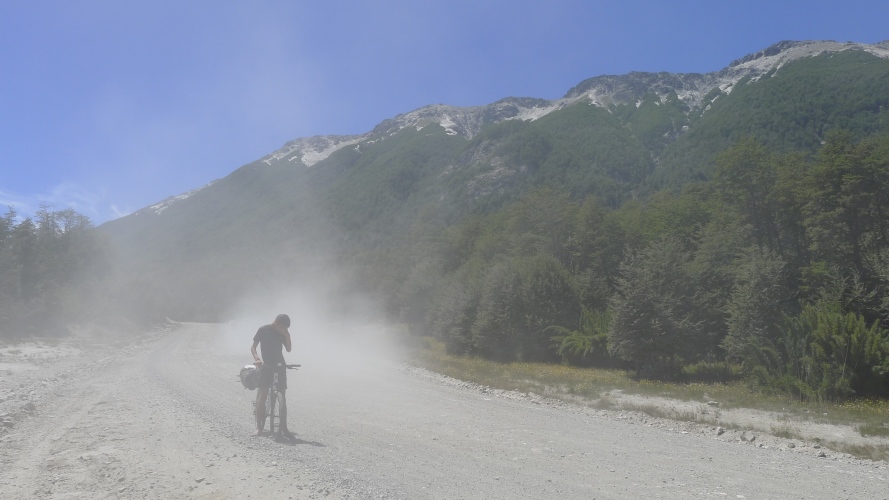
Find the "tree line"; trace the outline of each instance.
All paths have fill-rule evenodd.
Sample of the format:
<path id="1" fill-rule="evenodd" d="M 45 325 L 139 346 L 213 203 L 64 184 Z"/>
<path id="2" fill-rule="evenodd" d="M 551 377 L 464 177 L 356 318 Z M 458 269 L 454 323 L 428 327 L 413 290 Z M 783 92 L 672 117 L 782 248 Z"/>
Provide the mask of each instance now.
<path id="1" fill-rule="evenodd" d="M 850 133 L 834 132 L 815 153 L 777 152 L 750 138 L 738 141 L 718 156 L 709 180 L 687 184 L 680 190 L 663 190 L 643 199 L 632 199 L 613 209 L 594 196 L 577 201 L 567 189 L 544 185 L 497 212 L 472 216 L 439 232 L 418 228 L 395 256 L 407 270 L 390 293 L 391 306 L 415 332 L 430 332 L 444 341 L 450 351 L 504 361 L 521 360 L 629 367 L 643 377 L 678 378 L 691 372 L 719 375 L 739 369 L 752 383 L 807 399 L 835 400 L 864 395 L 889 395 L 889 187 L 889 136 L 872 136 L 858 141 Z"/>
<path id="2" fill-rule="evenodd" d="M 108 268 L 107 256 L 89 218 L 72 209 L 54 210 L 47 206 L 41 206 L 34 216 L 19 219 L 16 211 L 10 207 L 0 219 L 0 336 L 10 338 L 35 335 L 56 336 L 65 334 L 67 322 L 84 314 L 85 296 L 105 274 Z"/>

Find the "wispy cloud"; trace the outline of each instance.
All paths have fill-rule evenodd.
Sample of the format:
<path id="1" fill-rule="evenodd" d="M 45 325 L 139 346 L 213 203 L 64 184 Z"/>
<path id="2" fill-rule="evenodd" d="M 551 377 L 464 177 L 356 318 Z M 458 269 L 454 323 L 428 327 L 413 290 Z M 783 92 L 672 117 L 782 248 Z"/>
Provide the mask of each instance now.
<path id="1" fill-rule="evenodd" d="M 36 206 L 32 197 L 18 195 L 7 191 L 0 190 L 0 208 L 2 208 L 4 214 L 8 208 L 13 208 L 20 218 L 24 216 L 31 216 L 36 208 Z"/>
<path id="2" fill-rule="evenodd" d="M 106 195 L 103 191 L 86 189 L 77 184 L 66 182 L 54 186 L 47 192 L 23 195 L 0 190 L 0 206 L 11 207 L 17 212 L 19 218 L 30 217 L 42 206 L 46 205 L 52 209 L 58 210 L 70 208 L 84 215 L 88 216 L 95 221 L 101 222 L 110 218 L 119 217 L 115 210 L 104 208 Z"/>
<path id="3" fill-rule="evenodd" d="M 132 213 L 131 211 L 127 210 L 122 210 L 118 207 L 116 205 L 112 204 L 110 207 L 111 213 L 112 211 L 113 217 L 111 218 L 118 218 L 123 217 Z"/>

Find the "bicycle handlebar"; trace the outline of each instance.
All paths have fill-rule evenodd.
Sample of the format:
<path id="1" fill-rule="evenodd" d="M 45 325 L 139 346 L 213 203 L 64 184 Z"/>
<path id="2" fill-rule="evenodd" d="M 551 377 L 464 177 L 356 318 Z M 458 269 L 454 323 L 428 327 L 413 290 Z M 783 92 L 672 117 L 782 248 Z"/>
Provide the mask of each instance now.
<path id="1" fill-rule="evenodd" d="M 285 367 L 288 369 L 293 369 L 301 367 L 301 365 L 299 364 L 291 364 L 277 363 L 273 363 L 272 366 L 281 367 Z"/>

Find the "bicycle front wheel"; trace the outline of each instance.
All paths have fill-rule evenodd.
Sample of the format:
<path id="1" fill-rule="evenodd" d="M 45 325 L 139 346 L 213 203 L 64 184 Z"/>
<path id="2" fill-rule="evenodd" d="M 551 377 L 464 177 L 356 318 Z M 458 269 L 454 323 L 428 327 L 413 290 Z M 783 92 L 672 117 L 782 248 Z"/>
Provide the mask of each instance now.
<path id="1" fill-rule="evenodd" d="M 277 401 L 275 405 L 276 411 L 276 418 L 277 426 L 274 433 L 275 438 L 281 438 L 287 422 L 287 410 L 286 401 L 284 393 L 278 392 L 276 396 Z"/>
<path id="2" fill-rule="evenodd" d="M 279 394 L 269 391 L 268 403 L 269 427 L 270 435 L 277 436 L 280 429 L 280 408 L 277 404 L 277 395 Z"/>

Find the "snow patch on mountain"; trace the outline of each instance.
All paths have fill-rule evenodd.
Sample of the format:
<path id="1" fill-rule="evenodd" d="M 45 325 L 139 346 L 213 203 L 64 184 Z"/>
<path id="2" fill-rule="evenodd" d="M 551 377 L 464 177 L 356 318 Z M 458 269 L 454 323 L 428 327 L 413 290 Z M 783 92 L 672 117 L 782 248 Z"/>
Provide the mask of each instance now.
<path id="1" fill-rule="evenodd" d="M 569 101 L 565 100 L 552 101 L 549 106 L 540 106 L 529 108 L 520 108 L 518 114 L 510 119 L 515 119 L 525 121 L 534 121 L 562 108 L 569 104 Z"/>
<path id="2" fill-rule="evenodd" d="M 695 73 L 682 74 L 634 72 L 624 75 L 604 75 L 588 79 L 573 88 L 566 94 L 565 99 L 586 99 L 594 105 L 604 107 L 621 104 L 636 104 L 645 94 L 656 93 L 663 103 L 668 94 L 674 93 L 691 108 L 705 107 L 710 103 L 704 103 L 703 98 L 715 87 L 728 94 L 741 79 L 749 77 L 752 84 L 770 72 L 777 72 L 788 63 L 802 58 L 815 56 L 828 52 L 840 52 L 850 50 L 862 50 L 877 57 L 889 59 L 889 41 L 872 45 L 849 42 L 843 43 L 831 41 L 784 41 L 739 59 L 720 71 L 703 74 Z"/>
<path id="3" fill-rule="evenodd" d="M 154 205 L 148 207 L 135 212 L 131 215 L 137 216 L 143 213 L 153 213 L 156 215 L 160 215 L 171 206 L 192 196 L 196 193 L 212 185 L 218 181 L 214 180 L 206 185 L 175 196 L 171 196 Z"/>
<path id="4" fill-rule="evenodd" d="M 368 138 L 368 134 L 351 136 L 315 136 L 307 138 L 301 138 L 288 142 L 282 148 L 260 159 L 268 165 L 285 159 L 290 162 L 300 162 L 306 166 L 310 167 L 325 159 L 338 150 L 350 146 L 355 145 Z"/>
<path id="5" fill-rule="evenodd" d="M 534 121 L 566 105 L 567 100 L 551 100 L 528 98 L 507 98 L 488 105 L 463 107 L 440 104 L 426 106 L 384 121 L 374 128 L 370 135 L 390 136 L 405 128 L 411 127 L 420 130 L 430 125 L 436 124 L 442 127 L 448 135 L 471 139 L 485 126 L 507 120 Z"/>
<path id="6" fill-rule="evenodd" d="M 870 45 L 851 42 L 819 41 L 785 41 L 780 42 L 758 52 L 746 56 L 731 63 L 723 72 L 731 72 L 731 70 L 744 70 L 763 74 L 774 69 L 779 69 L 787 63 L 802 58 L 816 56 L 826 52 L 840 52 L 848 50 L 862 50 L 881 58 L 889 58 L 889 49 L 881 44 Z"/>

